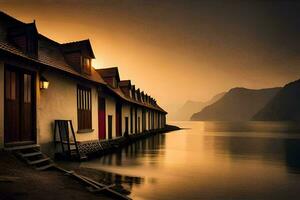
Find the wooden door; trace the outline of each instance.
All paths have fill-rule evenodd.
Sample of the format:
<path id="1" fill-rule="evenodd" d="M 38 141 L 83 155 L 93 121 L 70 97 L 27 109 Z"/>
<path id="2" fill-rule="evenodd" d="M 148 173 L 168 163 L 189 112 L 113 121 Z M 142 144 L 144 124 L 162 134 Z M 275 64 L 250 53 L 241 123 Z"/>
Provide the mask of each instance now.
<path id="1" fill-rule="evenodd" d="M 143 133 L 146 129 L 146 114 L 144 108 L 142 111 L 142 131 Z"/>
<path id="2" fill-rule="evenodd" d="M 35 87 L 34 89 L 35 81 L 35 77 L 33 73 L 29 72 L 16 68 L 10 67 L 6 67 L 5 72 L 5 103 L 4 130 L 4 134 L 5 144 L 11 143 L 24 142 L 30 142 L 35 141 L 35 133 L 34 129 L 35 123 Z"/>
<path id="3" fill-rule="evenodd" d="M 132 135 L 133 131 L 133 108 L 131 105 L 130 110 L 130 132 Z"/>
<path id="4" fill-rule="evenodd" d="M 16 71 L 6 70 L 5 71 L 5 120 L 4 118 L 5 124 L 5 143 L 11 143 L 9 142 L 19 141 L 20 125 L 19 127 L 20 121 L 20 108 L 19 81 L 20 81 L 18 75 Z"/>
<path id="5" fill-rule="evenodd" d="M 22 89 L 20 90 L 23 98 L 23 100 L 21 97 L 21 114 L 22 118 L 21 125 L 21 129 L 22 131 L 20 137 L 21 137 L 21 141 L 29 141 L 33 140 L 33 123 L 34 119 L 33 112 L 33 85 L 33 79 L 32 75 L 28 73 L 24 73 L 23 75 L 22 73 L 22 79 L 23 86 L 21 83 Z"/>
<path id="6" fill-rule="evenodd" d="M 150 121 L 151 121 L 150 118 L 150 111 L 148 111 L 148 130 L 151 130 Z"/>
<path id="7" fill-rule="evenodd" d="M 98 100 L 99 100 L 98 105 L 99 105 L 98 116 L 98 123 L 99 135 L 99 139 L 106 139 L 106 107 L 105 109 L 106 105 L 105 98 L 99 97 Z"/>
<path id="8" fill-rule="evenodd" d="M 127 117 L 125 117 L 125 133 L 123 134 L 128 135 L 129 130 L 127 129 L 129 129 L 128 125 L 129 127 L 129 118 Z"/>
<path id="9" fill-rule="evenodd" d="M 112 115 L 108 115 L 108 139 L 112 139 Z"/>
<path id="10" fill-rule="evenodd" d="M 119 102 L 117 102 L 116 107 L 116 135 L 118 136 L 122 136 L 122 104 Z"/>
<path id="11" fill-rule="evenodd" d="M 138 133 L 140 133 L 140 117 L 138 117 Z"/>
<path id="12" fill-rule="evenodd" d="M 137 127 L 138 122 L 137 121 L 137 107 L 135 107 L 135 133 L 137 133 L 138 132 Z"/>

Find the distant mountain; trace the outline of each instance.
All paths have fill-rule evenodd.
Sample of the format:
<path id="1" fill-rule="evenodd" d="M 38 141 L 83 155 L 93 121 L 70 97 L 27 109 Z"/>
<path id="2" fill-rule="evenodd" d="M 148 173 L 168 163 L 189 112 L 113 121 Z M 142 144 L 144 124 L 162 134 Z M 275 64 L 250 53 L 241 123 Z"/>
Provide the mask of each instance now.
<path id="1" fill-rule="evenodd" d="M 220 93 L 212 97 L 209 101 L 205 102 L 195 101 L 188 101 L 179 109 L 178 110 L 173 117 L 174 120 L 183 121 L 185 121 L 190 120 L 190 119 L 192 115 L 196 111 L 200 110 L 206 106 L 211 104 L 215 102 L 221 98 L 225 93 L 225 92 L 221 93 Z"/>
<path id="2" fill-rule="evenodd" d="M 221 93 L 220 93 L 212 97 L 210 101 L 206 102 L 206 106 L 210 105 L 214 103 L 223 97 L 226 93 L 227 92 L 223 92 Z"/>
<path id="3" fill-rule="evenodd" d="M 300 119 L 300 80 L 299 80 L 286 84 L 281 90 L 280 90 L 275 97 L 271 99 L 271 101 L 266 104 L 252 119 L 252 120 L 263 121 L 299 121 Z"/>
<path id="4" fill-rule="evenodd" d="M 190 101 L 185 102 L 185 104 L 177 110 L 177 112 L 173 115 L 174 120 L 183 121 L 189 120 L 189 119 L 194 112 L 194 111 L 200 109 L 200 110 L 207 105 L 203 102 L 193 101 L 188 100 Z"/>
<path id="5" fill-rule="evenodd" d="M 281 88 L 275 88 L 261 89 L 257 90 L 244 88 L 233 88 L 224 95 L 224 96 L 214 103 L 205 107 L 199 112 L 192 115 L 191 120 L 196 121 L 246 121 L 251 120 L 252 117 L 260 110 L 278 93 Z"/>

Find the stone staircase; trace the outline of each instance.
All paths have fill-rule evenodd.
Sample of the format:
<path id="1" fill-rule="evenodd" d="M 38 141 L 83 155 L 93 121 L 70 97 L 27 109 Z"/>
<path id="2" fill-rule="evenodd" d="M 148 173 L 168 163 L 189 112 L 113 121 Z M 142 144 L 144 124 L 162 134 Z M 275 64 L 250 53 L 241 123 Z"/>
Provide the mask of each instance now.
<path id="1" fill-rule="evenodd" d="M 55 166 L 54 162 L 47 156 L 40 151 L 40 146 L 38 145 L 25 145 L 23 146 L 17 146 L 5 148 L 5 150 L 13 152 L 14 154 L 23 160 L 29 165 L 33 167 L 37 170 L 45 170 Z"/>

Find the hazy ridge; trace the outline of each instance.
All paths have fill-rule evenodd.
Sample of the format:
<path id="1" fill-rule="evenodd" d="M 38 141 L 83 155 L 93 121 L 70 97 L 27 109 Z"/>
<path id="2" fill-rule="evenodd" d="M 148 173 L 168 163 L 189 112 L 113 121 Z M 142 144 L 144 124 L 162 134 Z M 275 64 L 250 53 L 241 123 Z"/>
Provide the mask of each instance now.
<path id="1" fill-rule="evenodd" d="M 212 97 L 209 101 L 205 102 L 197 101 L 192 101 L 190 100 L 186 101 L 184 105 L 178 109 L 176 113 L 174 114 L 173 119 L 176 120 L 181 121 L 185 121 L 190 120 L 191 117 L 194 112 L 195 114 L 195 112 L 203 109 L 204 107 L 213 103 L 220 99 L 225 93 L 225 92 L 221 93 L 220 93 Z"/>
<path id="2" fill-rule="evenodd" d="M 299 80 L 289 83 L 282 88 L 274 98 L 263 107 L 258 113 L 253 116 L 252 120 L 263 121 L 296 121 L 300 120 L 300 80 Z"/>
<path id="3" fill-rule="evenodd" d="M 191 116 L 191 120 L 196 121 L 246 121 L 251 120 L 254 115 L 259 111 L 279 92 L 281 88 L 277 87 L 276 88 L 258 89 L 258 90 L 243 88 L 234 88 L 228 91 L 224 96 L 214 103 L 205 107 L 199 112 L 196 113 Z"/>

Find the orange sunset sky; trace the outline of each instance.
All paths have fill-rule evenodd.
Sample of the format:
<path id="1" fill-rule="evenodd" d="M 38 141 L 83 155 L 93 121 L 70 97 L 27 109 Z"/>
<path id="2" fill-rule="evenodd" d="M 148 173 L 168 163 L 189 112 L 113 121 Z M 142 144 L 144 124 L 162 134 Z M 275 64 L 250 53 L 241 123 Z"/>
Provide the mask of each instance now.
<path id="1" fill-rule="evenodd" d="M 160 0 L 68 0 L 64 1 L 48 0 L 30 0 L 26 1 L 16 0 L 0 0 L 0 6 L 1 10 L 14 17 L 25 22 L 31 22 L 35 19 L 39 32 L 52 39 L 62 43 L 90 38 L 96 58 L 92 64 L 97 68 L 118 66 L 121 79 L 131 79 L 134 84 L 157 99 L 159 104 L 171 113 L 187 100 L 204 101 L 216 94 L 228 90 L 233 87 L 263 88 L 281 86 L 289 82 L 300 78 L 300 36 L 300 20 L 295 16 L 300 10 L 300 4 L 293 2 L 249 1 L 191 1 L 176 0 L 172 1 Z"/>

